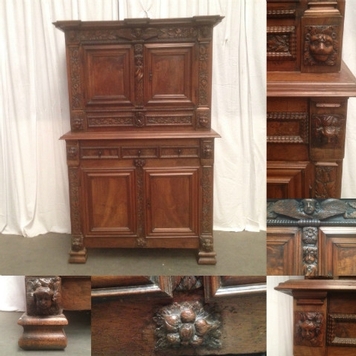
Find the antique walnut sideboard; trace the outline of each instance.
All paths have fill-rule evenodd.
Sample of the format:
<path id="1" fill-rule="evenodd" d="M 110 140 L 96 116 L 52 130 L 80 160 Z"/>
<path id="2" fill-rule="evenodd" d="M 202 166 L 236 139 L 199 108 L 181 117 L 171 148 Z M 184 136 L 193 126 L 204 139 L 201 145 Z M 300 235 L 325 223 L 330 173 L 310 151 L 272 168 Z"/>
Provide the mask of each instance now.
<path id="1" fill-rule="evenodd" d="M 326 277 L 343 277 L 356 276 L 356 200 L 325 199 L 288 199 L 284 200 L 269 200 L 267 206 L 267 275 L 303 275 L 311 277 L 321 276 Z"/>
<path id="2" fill-rule="evenodd" d="M 302 198 L 340 198 L 341 190 L 342 164 L 344 155 L 348 97 L 356 96 L 356 78 L 342 61 L 343 28 L 345 13 L 345 0 L 326 1 L 310 0 L 267 0 L 267 197 L 273 199 Z"/>
<path id="3" fill-rule="evenodd" d="M 356 280 L 348 279 L 331 280 L 329 279 L 312 279 L 298 280 L 294 279 L 279 284 L 275 289 L 293 296 L 293 356 L 352 356 L 356 354 Z"/>
<path id="4" fill-rule="evenodd" d="M 265 287 L 266 277 L 236 277 L 162 276 L 160 277 L 129 277 L 123 278 L 107 277 L 107 281 L 101 277 L 92 277 L 92 355 L 115 355 L 119 356 L 134 355 L 161 356 L 182 355 L 225 355 L 252 354 L 265 355 L 266 347 L 266 296 Z"/>
<path id="5" fill-rule="evenodd" d="M 53 24 L 65 33 L 71 130 L 61 138 L 66 141 L 69 178 L 72 241 L 69 262 L 85 263 L 87 256 L 86 248 L 189 248 L 199 250 L 198 264 L 216 264 L 216 259 L 213 244 L 212 222 L 213 214 L 213 179 L 214 139 L 220 136 L 211 128 L 212 39 L 213 29 L 224 17 L 218 16 L 198 16 L 193 18 L 161 19 L 128 19 L 121 21 L 84 22 L 80 21 L 58 21 Z"/>

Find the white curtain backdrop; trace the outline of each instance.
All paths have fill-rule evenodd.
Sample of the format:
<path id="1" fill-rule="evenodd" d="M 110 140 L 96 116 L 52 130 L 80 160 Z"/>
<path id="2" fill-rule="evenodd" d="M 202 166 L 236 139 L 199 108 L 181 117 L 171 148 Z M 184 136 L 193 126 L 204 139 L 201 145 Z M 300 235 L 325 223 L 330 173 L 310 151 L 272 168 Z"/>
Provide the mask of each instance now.
<path id="1" fill-rule="evenodd" d="M 345 156 L 343 169 L 342 190 L 342 198 L 356 198 L 356 163 L 355 159 L 356 145 L 356 98 L 350 98 L 348 104 L 348 112 L 346 136 Z M 356 75 L 356 0 L 346 0 L 346 12 L 344 28 L 343 59 L 354 75 Z"/>
<path id="2" fill-rule="evenodd" d="M 222 138 L 216 140 L 216 158 L 214 222 L 214 229 L 232 231 L 265 229 L 265 17 L 265 0 L 58 0 L 1 0 L 0 5 L 0 51 L 1 55 L 0 94 L 0 233 L 21 235 L 31 237 L 49 232 L 70 233 L 67 173 L 64 142 L 59 141 L 59 137 L 70 129 L 66 74 L 64 34 L 53 26 L 52 22 L 59 20 L 114 20 L 132 17 L 187 17 L 195 15 L 222 15 L 226 18 L 215 28 L 214 39 L 213 108 L 213 128 L 221 134 Z"/>

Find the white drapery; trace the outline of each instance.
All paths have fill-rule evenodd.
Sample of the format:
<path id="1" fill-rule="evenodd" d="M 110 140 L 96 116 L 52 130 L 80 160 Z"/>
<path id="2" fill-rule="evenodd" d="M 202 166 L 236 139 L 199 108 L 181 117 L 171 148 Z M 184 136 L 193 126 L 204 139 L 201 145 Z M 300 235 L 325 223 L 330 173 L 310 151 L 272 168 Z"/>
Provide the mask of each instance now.
<path id="1" fill-rule="evenodd" d="M 2 0 L 0 4 L 1 23 L 0 44 L 1 54 L 0 163 L 0 232 L 31 237 L 49 232 L 70 233 L 67 173 L 64 142 L 59 141 L 59 137 L 69 130 L 69 115 L 65 58 L 64 34 L 53 26 L 52 22 L 59 20 L 114 20 L 132 17 L 187 17 L 195 15 L 221 15 L 226 17 L 215 29 L 214 38 L 213 108 L 212 126 L 223 137 L 216 140 L 216 163 L 214 207 L 214 228 L 220 230 L 259 230 L 265 228 L 265 22 L 265 0 L 118 0 Z"/>

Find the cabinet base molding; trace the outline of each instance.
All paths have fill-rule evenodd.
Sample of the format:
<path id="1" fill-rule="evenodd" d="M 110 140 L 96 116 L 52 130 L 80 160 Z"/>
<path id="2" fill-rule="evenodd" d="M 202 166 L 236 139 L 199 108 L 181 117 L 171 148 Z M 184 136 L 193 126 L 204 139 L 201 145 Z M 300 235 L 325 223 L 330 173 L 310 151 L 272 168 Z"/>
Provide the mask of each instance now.
<path id="1" fill-rule="evenodd" d="M 67 344 L 67 338 L 63 327 L 69 324 L 66 318 L 63 314 L 52 316 L 30 316 L 24 313 L 17 323 L 23 327 L 23 333 L 18 342 L 18 344 L 22 349 L 29 350 L 44 350 L 48 349 L 58 350 L 66 348 Z"/>

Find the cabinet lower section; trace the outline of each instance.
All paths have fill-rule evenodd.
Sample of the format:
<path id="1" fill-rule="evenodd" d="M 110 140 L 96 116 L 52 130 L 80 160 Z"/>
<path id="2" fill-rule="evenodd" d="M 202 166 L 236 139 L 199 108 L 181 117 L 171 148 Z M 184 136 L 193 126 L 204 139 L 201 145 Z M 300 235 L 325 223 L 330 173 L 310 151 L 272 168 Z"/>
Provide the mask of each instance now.
<path id="1" fill-rule="evenodd" d="M 70 139 L 66 136 L 69 173 L 72 231 L 72 246 L 69 262 L 84 263 L 86 259 L 86 248 L 178 248 L 199 250 L 198 264 L 216 264 L 212 233 L 213 195 L 213 137 L 205 137 L 157 139 L 148 138 L 134 139 L 127 132 L 124 139 L 92 139 L 98 135 L 77 135 L 84 139 Z"/>

